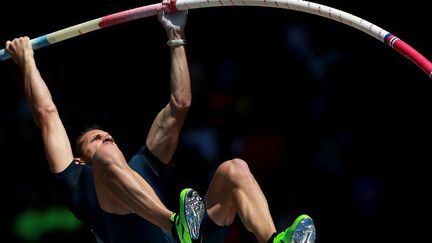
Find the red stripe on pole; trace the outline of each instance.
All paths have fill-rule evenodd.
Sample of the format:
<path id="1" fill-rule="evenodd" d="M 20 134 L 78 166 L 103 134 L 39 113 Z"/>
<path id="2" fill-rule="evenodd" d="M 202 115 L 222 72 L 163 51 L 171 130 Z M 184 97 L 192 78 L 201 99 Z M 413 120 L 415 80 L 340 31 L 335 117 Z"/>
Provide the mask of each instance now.
<path id="1" fill-rule="evenodd" d="M 103 28 L 122 23 L 145 17 L 156 15 L 159 9 L 162 8 L 162 3 L 157 3 L 159 4 L 154 4 L 136 8 L 120 12 L 102 17 L 102 19 L 100 23 L 99 22 L 99 27 Z"/>
<path id="2" fill-rule="evenodd" d="M 393 45 L 393 48 L 412 61 L 428 75 L 432 74 L 432 63 L 421 54 L 406 43 L 400 39 L 397 39 Z"/>

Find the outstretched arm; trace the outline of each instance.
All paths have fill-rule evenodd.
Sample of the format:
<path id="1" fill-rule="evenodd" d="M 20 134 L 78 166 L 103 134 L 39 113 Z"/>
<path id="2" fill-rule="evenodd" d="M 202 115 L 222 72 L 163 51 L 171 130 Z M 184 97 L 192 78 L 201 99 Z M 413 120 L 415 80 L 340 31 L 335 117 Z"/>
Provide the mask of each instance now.
<path id="1" fill-rule="evenodd" d="M 22 72 L 24 80 L 25 94 L 27 102 L 30 106 L 36 124 L 41 130 L 46 155 L 52 172 L 60 172 L 64 170 L 73 159 L 72 149 L 67 135 L 49 91 L 38 70 L 34 57 L 34 53 L 30 41 L 29 37 L 20 37 L 6 43 L 6 49 L 13 59 L 19 66 Z"/>
<path id="2" fill-rule="evenodd" d="M 170 13 L 159 12 L 158 17 L 166 31 L 169 40 L 174 40 L 173 44 L 170 45 L 171 66 L 170 73 L 170 77 L 171 93 L 170 100 L 166 107 L 159 112 L 151 127 L 147 138 L 146 143 L 151 152 L 160 160 L 165 163 L 170 163 L 177 146 L 179 137 L 180 131 L 185 119 L 191 103 L 191 92 L 189 70 L 183 41 L 185 37 L 184 32 L 184 28 L 186 23 L 187 13 L 185 10 L 180 12 Z M 177 39 L 180 42 L 175 42 Z"/>

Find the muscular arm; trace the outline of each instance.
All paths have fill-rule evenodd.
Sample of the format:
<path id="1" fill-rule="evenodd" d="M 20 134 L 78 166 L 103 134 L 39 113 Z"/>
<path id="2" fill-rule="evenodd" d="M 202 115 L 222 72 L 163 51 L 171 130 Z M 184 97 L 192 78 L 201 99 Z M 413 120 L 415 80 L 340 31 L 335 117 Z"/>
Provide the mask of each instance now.
<path id="1" fill-rule="evenodd" d="M 169 163 L 170 162 L 177 147 L 180 131 L 185 119 L 191 103 L 191 92 L 189 70 L 184 46 L 175 46 L 170 48 L 171 61 L 170 76 L 171 93 L 170 100 L 166 107 L 159 112 L 151 127 L 147 138 L 146 143 L 152 153 L 160 160 L 165 163 Z M 183 27 L 179 29 L 170 29 L 166 27 L 167 33 L 169 39 L 184 39 Z"/>
<path id="2" fill-rule="evenodd" d="M 36 124 L 41 130 L 46 155 L 52 172 L 62 172 L 69 164 L 73 158 L 71 146 L 69 141 L 67 135 L 49 91 L 39 72 L 34 58 L 34 54 L 28 37 L 20 37 L 6 43 L 6 49 L 10 54 L 13 59 L 20 67 L 23 75 L 24 80 L 25 94 L 27 102 L 30 106 Z"/>

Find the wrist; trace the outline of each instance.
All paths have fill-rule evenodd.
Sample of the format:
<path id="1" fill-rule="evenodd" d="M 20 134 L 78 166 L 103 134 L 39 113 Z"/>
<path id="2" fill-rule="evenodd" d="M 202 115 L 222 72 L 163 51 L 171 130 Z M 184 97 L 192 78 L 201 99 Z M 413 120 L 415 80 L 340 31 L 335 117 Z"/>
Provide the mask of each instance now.
<path id="1" fill-rule="evenodd" d="M 171 47 L 180 46 L 186 45 L 187 43 L 188 42 L 184 39 L 171 39 L 167 41 L 167 45 Z"/>
<path id="2" fill-rule="evenodd" d="M 176 39 L 185 39 L 185 35 L 183 31 L 179 30 L 171 29 L 167 31 L 167 37 L 169 40 Z"/>
<path id="3" fill-rule="evenodd" d="M 172 29 L 173 30 L 168 31 L 167 35 L 168 37 L 167 45 L 170 46 L 179 46 L 186 45 L 187 42 L 186 41 L 185 37 L 184 32 L 180 31 L 176 31 Z"/>

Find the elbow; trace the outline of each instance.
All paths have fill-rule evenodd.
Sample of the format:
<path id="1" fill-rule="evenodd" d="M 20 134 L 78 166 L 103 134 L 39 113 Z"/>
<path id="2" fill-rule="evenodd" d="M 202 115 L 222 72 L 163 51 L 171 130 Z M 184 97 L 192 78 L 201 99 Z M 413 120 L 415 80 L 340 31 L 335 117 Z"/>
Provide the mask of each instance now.
<path id="1" fill-rule="evenodd" d="M 190 108 L 191 104 L 191 100 L 192 100 L 190 95 L 186 97 L 184 97 L 180 102 L 179 101 L 180 105 L 179 104 L 180 108 L 188 110 Z"/>
<path id="2" fill-rule="evenodd" d="M 191 105 L 191 95 L 186 95 L 188 96 L 184 96 L 180 99 L 172 99 L 173 102 L 171 102 L 175 105 L 176 109 L 177 110 L 188 111 Z"/>

